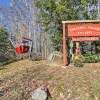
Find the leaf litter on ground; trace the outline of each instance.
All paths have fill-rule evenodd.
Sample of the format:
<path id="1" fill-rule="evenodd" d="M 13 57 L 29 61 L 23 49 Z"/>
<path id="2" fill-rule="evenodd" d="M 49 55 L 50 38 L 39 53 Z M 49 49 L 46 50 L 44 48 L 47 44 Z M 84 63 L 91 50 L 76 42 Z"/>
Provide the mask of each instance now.
<path id="1" fill-rule="evenodd" d="M 40 86 L 44 86 L 48 88 L 51 95 L 51 99 L 49 100 L 76 100 L 74 99 L 79 100 L 86 100 L 84 99 L 90 100 L 88 99 L 95 100 L 100 100 L 100 63 L 86 64 L 85 65 L 85 66 L 81 68 L 69 66 L 65 69 L 61 68 L 61 66 L 53 66 L 48 65 L 46 61 L 36 61 L 23 60 L 4 66 L 5 68 L 1 70 L 0 71 L 0 91 L 3 91 L 3 95 L 1 97 L 0 95 L 0 100 L 31 100 L 31 96 L 30 93 L 35 89 Z"/>

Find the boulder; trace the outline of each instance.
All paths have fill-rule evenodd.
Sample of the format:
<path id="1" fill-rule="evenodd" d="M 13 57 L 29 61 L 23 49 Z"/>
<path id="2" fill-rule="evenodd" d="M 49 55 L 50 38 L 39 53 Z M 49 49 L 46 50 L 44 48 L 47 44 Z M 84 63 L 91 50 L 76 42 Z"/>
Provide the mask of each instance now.
<path id="1" fill-rule="evenodd" d="M 48 64 L 58 65 L 62 65 L 63 63 L 63 59 L 62 61 L 63 57 L 63 54 L 61 52 L 55 51 L 49 55 L 47 59 Z"/>
<path id="2" fill-rule="evenodd" d="M 49 95 L 48 96 L 49 93 L 47 88 L 46 87 L 42 87 L 42 86 L 32 91 L 31 96 L 32 94 L 32 100 L 47 100 Z"/>

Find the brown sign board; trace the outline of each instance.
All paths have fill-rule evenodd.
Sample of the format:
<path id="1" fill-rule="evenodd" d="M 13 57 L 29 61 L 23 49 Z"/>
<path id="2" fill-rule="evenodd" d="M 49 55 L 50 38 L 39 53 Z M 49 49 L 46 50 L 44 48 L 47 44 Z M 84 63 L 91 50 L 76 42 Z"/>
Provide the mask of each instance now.
<path id="1" fill-rule="evenodd" d="M 100 24 L 76 24 L 70 25 L 69 23 L 68 28 L 68 36 L 86 36 L 84 37 L 89 36 L 100 36 Z"/>
<path id="2" fill-rule="evenodd" d="M 72 37 L 72 41 L 74 42 L 77 41 L 75 42 L 82 41 L 100 41 L 100 37 Z"/>

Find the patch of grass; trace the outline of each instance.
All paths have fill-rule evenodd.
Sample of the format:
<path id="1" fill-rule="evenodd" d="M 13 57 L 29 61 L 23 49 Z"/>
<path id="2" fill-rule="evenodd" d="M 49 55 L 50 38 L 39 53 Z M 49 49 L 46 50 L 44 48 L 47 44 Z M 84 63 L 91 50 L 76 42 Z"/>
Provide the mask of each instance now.
<path id="1" fill-rule="evenodd" d="M 100 81 L 98 80 L 96 80 L 91 86 L 93 89 L 93 93 L 96 94 L 100 94 Z"/>
<path id="2" fill-rule="evenodd" d="M 0 70 L 2 70 L 6 68 L 2 65 L 1 67 L 0 65 Z"/>
<path id="3" fill-rule="evenodd" d="M 99 71 L 99 67 L 100 65 L 96 64 L 98 65 L 95 64 L 95 66 L 91 64 L 93 66 L 91 67 L 89 66 L 90 64 L 80 69 L 81 68 L 75 67 L 67 67 L 66 69 L 62 69 L 61 66 L 50 66 L 44 61 L 31 62 L 27 60 L 23 60 L 23 61 L 16 62 L 5 66 L 6 69 L 1 69 L 2 73 L 1 77 L 3 81 L 2 83 L 1 81 L 1 85 L 3 88 L 4 89 L 0 91 L 6 91 L 7 93 L 3 94 L 5 95 L 0 98 L 2 100 L 7 97 L 7 99 L 5 100 L 31 100 L 30 93 L 33 89 L 38 87 L 39 86 L 44 85 L 42 86 L 47 86 L 50 91 L 52 97 L 53 98 L 49 100 L 56 100 L 57 97 L 62 93 L 66 99 L 70 95 L 69 100 L 73 100 L 76 98 L 82 98 L 78 100 L 95 100 L 96 96 L 99 98 L 100 90 Z M 94 70 L 97 70 L 95 73 Z M 36 86 L 33 85 L 36 84 Z M 88 97 L 87 95 L 88 93 Z M 96 80 L 93 80 L 94 79 Z"/>
<path id="4" fill-rule="evenodd" d="M 89 98 L 89 100 L 95 100 L 95 94 L 94 93 L 90 93 Z"/>
<path id="5" fill-rule="evenodd" d="M 49 80 L 53 80 L 54 76 L 50 75 L 49 75 L 44 79 Z"/>

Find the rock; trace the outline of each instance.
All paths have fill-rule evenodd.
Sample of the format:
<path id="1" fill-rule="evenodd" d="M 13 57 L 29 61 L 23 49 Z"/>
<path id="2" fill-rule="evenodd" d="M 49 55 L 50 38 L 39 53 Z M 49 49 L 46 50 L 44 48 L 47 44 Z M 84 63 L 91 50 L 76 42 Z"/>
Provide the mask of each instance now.
<path id="1" fill-rule="evenodd" d="M 48 89 L 46 87 L 42 87 L 42 86 L 38 88 L 33 91 L 32 90 L 31 96 L 32 94 L 32 100 L 47 100 L 48 96 Z"/>
<path id="2" fill-rule="evenodd" d="M 55 51 L 49 55 L 47 59 L 48 64 L 55 65 L 63 65 L 63 55 L 62 57 L 63 54 L 61 52 Z"/>

